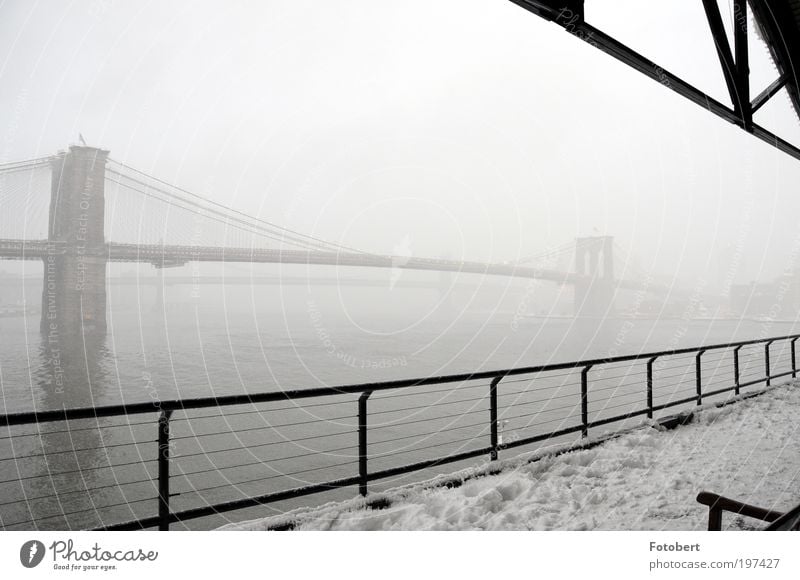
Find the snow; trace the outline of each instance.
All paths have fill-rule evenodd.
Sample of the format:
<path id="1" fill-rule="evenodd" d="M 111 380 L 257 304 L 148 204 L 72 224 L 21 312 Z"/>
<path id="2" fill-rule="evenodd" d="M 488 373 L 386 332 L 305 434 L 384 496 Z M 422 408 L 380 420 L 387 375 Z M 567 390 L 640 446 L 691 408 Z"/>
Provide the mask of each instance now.
<path id="1" fill-rule="evenodd" d="M 500 474 L 474 477 L 488 466 L 458 473 L 464 484 L 455 488 L 435 487 L 435 480 L 369 496 L 366 500 L 387 499 L 390 505 L 383 509 L 368 509 L 363 498 L 292 512 L 284 515 L 225 526 L 229 530 L 264 530 L 291 520 L 299 530 L 702 530 L 707 526 L 707 508 L 694 501 L 699 491 L 710 491 L 762 507 L 784 511 L 800 502 L 800 431 L 796 417 L 800 406 L 800 382 L 771 387 L 761 396 L 741 400 L 724 407 L 706 406 L 699 408 L 692 423 L 666 432 L 647 425 L 588 449 L 545 455 L 531 463 L 531 456 L 499 462 Z M 765 523 L 727 513 L 723 517 L 723 529 L 759 529 Z"/>

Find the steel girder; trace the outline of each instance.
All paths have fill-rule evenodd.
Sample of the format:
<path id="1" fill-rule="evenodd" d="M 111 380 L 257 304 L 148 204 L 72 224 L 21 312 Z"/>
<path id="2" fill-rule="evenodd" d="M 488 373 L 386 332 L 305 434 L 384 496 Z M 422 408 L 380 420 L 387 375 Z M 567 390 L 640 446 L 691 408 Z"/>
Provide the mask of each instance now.
<path id="1" fill-rule="evenodd" d="M 798 74 L 792 57 L 800 55 L 800 18 L 790 19 L 794 14 L 800 14 L 797 9 L 792 12 L 791 0 L 749 0 L 762 36 L 769 47 L 779 73 L 778 78 L 751 100 L 747 40 L 747 2 L 735 3 L 734 47 L 731 47 L 724 29 L 716 0 L 702 0 L 725 80 L 733 107 L 725 105 L 639 53 L 585 21 L 584 0 L 509 0 L 530 12 L 558 25 L 577 38 L 599 49 L 716 115 L 734 124 L 780 150 L 800 160 L 800 148 L 753 122 L 753 114 L 781 89 L 786 87 L 796 113 L 800 116 L 800 101 L 798 87 Z"/>

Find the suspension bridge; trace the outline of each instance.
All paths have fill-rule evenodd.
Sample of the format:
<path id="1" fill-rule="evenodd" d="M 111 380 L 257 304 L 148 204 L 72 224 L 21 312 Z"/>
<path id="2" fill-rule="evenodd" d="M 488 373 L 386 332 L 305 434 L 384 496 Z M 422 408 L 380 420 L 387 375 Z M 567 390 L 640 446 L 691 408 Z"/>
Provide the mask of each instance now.
<path id="1" fill-rule="evenodd" d="M 43 261 L 44 269 L 41 315 L 41 331 L 52 332 L 56 327 L 63 334 L 106 331 L 107 263 L 112 262 L 148 263 L 159 269 L 197 262 L 284 264 L 412 270 L 536 279 L 574 287 L 574 312 L 580 316 L 605 316 L 617 289 L 643 290 L 642 282 L 614 279 L 614 241 L 609 235 L 581 238 L 552 250 L 512 262 L 493 263 L 372 253 L 341 245 L 277 225 L 169 183 L 110 158 L 107 151 L 85 146 L 73 146 L 55 155 L 0 165 L 0 199 L 4 207 L 0 233 L 0 259 Z M 536 265 L 544 259 L 554 267 Z M 659 289 L 648 286 L 647 291 L 656 293 Z M 188 223 L 189 227 L 176 227 L 177 223 Z"/>
<path id="2" fill-rule="evenodd" d="M 107 150 L 73 146 L 61 154 L 0 165 L 0 259 L 43 262 L 41 330 L 67 338 L 81 333 L 85 341 L 69 341 L 63 352 L 43 340 L 43 357 L 48 367 L 43 399 L 33 411 L 0 415 L 4 497 L 0 505 L 0 525 L 6 529 L 55 528 L 160 529 L 245 508 L 255 508 L 355 486 L 366 497 L 370 485 L 411 473 L 432 474 L 484 456 L 493 462 L 511 450 L 527 451 L 571 437 L 601 436 L 606 427 L 627 428 L 636 417 L 675 423 L 665 414 L 732 395 L 750 396 L 749 387 L 796 375 L 796 334 L 596 359 L 381 382 L 242 393 L 104 405 L 91 389 L 64 389 L 65 376 L 96 377 L 100 348 L 85 340 L 104 335 L 109 262 L 149 263 L 160 271 L 192 262 L 302 264 L 318 267 L 356 266 L 368 269 L 409 269 L 535 279 L 573 286 L 576 315 L 604 315 L 618 289 L 661 294 L 672 289 L 630 278 L 628 266 L 617 279 L 614 266 L 626 262 L 610 236 L 593 236 L 511 263 L 488 263 L 388 255 L 350 248 L 291 230 L 183 189 L 109 158 Z M 786 91 L 795 110 L 800 112 L 800 92 L 792 63 L 800 45 L 800 12 L 797 1 L 759 0 L 738 4 L 733 43 L 727 38 L 715 0 L 702 0 L 732 103 L 720 103 L 585 21 L 584 0 L 511 0 L 782 151 L 800 159 L 800 150 L 755 123 L 755 113 L 779 92 Z M 778 77 L 751 100 L 747 43 L 748 5 L 752 9 L 778 69 Z"/>

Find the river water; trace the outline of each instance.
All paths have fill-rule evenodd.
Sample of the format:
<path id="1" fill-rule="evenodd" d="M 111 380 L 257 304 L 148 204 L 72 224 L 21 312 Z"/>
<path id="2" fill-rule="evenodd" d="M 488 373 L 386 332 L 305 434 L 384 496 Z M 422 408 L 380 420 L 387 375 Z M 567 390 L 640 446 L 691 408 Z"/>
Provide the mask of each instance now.
<path id="1" fill-rule="evenodd" d="M 437 291 L 405 289 L 312 288 L 300 286 L 285 288 L 201 288 L 169 288 L 163 303 L 156 300 L 152 287 L 110 289 L 109 334 L 100 338 L 76 337 L 53 345 L 40 335 L 38 316 L 0 318 L 0 387 L 6 412 L 280 390 L 506 368 L 790 334 L 795 328 L 786 323 L 676 318 L 653 320 L 614 318 L 603 321 L 529 316 L 530 287 L 503 287 L 502 300 L 492 288 L 446 300 Z M 179 413 L 173 415 L 172 507 L 178 511 L 357 474 L 356 397 L 348 396 L 285 403 Z M 155 514 L 156 407 L 153 414 L 0 429 L 0 515 L 7 529 L 89 527 Z M 488 445 L 487 381 L 374 395 L 370 400 L 370 470 L 376 470 Z M 579 373 L 560 373 L 501 384 L 502 436 L 506 442 L 575 424 L 579 411 Z M 594 375 L 591 394 L 592 418 L 603 418 L 643 404 L 644 380 L 642 365 L 620 365 Z M 356 495 L 354 487 L 266 506 L 235 511 L 188 523 L 188 527 L 203 528 Z M 656 404 L 694 393 L 694 358 L 665 361 L 656 374 Z M 719 388 L 733 384 L 730 352 L 704 355 L 704 380 Z M 375 482 L 370 489 L 383 489 L 482 462 L 478 459 Z M 743 375 L 756 377 L 763 365 L 763 348 L 742 352 Z M 772 359 L 773 369 L 788 365 L 788 349 L 776 344 Z M 36 288 L 25 290 L 32 302 Z"/>

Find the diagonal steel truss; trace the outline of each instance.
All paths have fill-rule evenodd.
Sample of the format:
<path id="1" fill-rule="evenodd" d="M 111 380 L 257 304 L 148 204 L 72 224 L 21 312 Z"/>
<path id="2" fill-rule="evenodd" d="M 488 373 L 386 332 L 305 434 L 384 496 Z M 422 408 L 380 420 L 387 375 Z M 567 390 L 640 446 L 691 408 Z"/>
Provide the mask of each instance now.
<path id="1" fill-rule="evenodd" d="M 510 0 L 514 3 L 543 18 L 560 26 L 579 39 L 601 50 L 718 116 L 738 126 L 769 144 L 799 160 L 800 149 L 753 121 L 753 114 L 785 86 L 796 113 L 800 116 L 800 95 L 798 91 L 797 73 L 792 58 L 800 47 L 800 29 L 793 20 L 789 0 L 750 0 L 749 4 L 779 72 L 779 77 L 751 100 L 750 95 L 750 75 L 748 59 L 747 14 L 748 5 L 744 0 L 735 3 L 734 47 L 730 46 L 716 0 L 702 0 L 733 108 L 722 103 L 585 21 L 584 0 Z"/>

